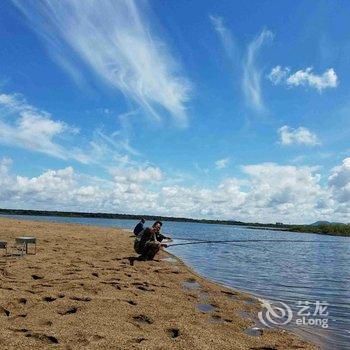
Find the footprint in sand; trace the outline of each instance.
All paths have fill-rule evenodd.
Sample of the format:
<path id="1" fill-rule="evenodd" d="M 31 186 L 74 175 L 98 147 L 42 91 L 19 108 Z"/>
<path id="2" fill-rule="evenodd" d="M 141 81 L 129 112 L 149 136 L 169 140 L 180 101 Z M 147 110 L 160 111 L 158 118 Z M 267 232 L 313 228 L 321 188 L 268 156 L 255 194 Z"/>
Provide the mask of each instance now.
<path id="1" fill-rule="evenodd" d="M 139 338 L 137 338 L 132 342 L 137 343 L 138 343 L 138 344 L 148 339 L 141 337 Z"/>
<path id="2" fill-rule="evenodd" d="M 10 329 L 14 332 L 19 333 L 27 333 L 28 331 L 29 330 L 25 328 L 22 328 L 18 329 Z"/>
<path id="3" fill-rule="evenodd" d="M 224 319 L 219 315 L 212 315 L 211 320 L 210 318 L 210 323 L 218 324 L 223 323 L 232 323 L 233 321 L 229 319 Z"/>
<path id="4" fill-rule="evenodd" d="M 59 342 L 59 341 L 55 336 L 43 334 L 41 333 L 28 333 L 27 335 L 26 333 L 26 337 L 35 338 L 33 339 L 39 340 L 48 344 L 58 344 Z"/>
<path id="5" fill-rule="evenodd" d="M 228 296 L 229 298 L 234 299 L 238 299 L 237 294 L 237 293 L 229 291 L 225 291 L 223 290 L 220 292 Z"/>
<path id="6" fill-rule="evenodd" d="M 208 303 L 198 303 L 196 306 L 196 307 L 200 312 L 205 313 L 209 313 L 216 310 L 216 306 L 212 304 Z"/>
<path id="7" fill-rule="evenodd" d="M 91 341 L 94 342 L 98 342 L 102 340 L 103 338 L 104 340 L 104 337 L 100 335 L 96 334 L 92 336 Z"/>
<path id="8" fill-rule="evenodd" d="M 48 302 L 52 302 L 56 300 L 57 298 L 50 296 L 45 296 L 44 298 L 43 296 L 43 301 Z"/>
<path id="9" fill-rule="evenodd" d="M 132 285 L 136 287 L 138 289 L 144 291 L 154 292 L 155 290 L 151 288 L 149 288 L 149 284 L 147 282 L 141 283 L 143 282 L 133 282 Z"/>
<path id="10" fill-rule="evenodd" d="M 201 288 L 201 285 L 193 278 L 188 278 L 188 279 L 182 282 L 182 287 L 186 290 L 188 291 L 197 290 Z"/>
<path id="11" fill-rule="evenodd" d="M 174 338 L 172 339 L 179 337 L 180 335 L 180 330 L 177 328 L 170 328 L 166 330 L 168 331 L 167 332 L 171 338 Z"/>
<path id="12" fill-rule="evenodd" d="M 69 298 L 72 300 L 79 301 L 88 302 L 92 300 L 90 297 L 82 297 L 74 296 Z"/>
<path id="13" fill-rule="evenodd" d="M 9 317 L 10 315 L 10 311 L 1 306 L 0 307 L 0 315 L 3 315 Z"/>
<path id="14" fill-rule="evenodd" d="M 76 313 L 78 310 L 78 308 L 74 306 L 73 306 L 71 307 L 70 307 L 58 310 L 57 312 L 61 315 L 65 315 L 72 314 Z"/>
<path id="15" fill-rule="evenodd" d="M 31 275 L 32 279 L 36 280 L 43 279 L 43 276 L 37 275 L 38 274 L 35 274 Z"/>
<path id="16" fill-rule="evenodd" d="M 133 316 L 133 319 L 139 323 L 148 324 L 153 324 L 154 322 L 151 318 L 145 315 L 144 315 L 140 314 L 142 315 Z"/>
<path id="17" fill-rule="evenodd" d="M 263 330 L 257 327 L 250 327 L 252 328 L 248 328 L 244 330 L 244 334 L 245 333 L 250 336 L 257 337 L 261 336 L 263 334 Z"/>

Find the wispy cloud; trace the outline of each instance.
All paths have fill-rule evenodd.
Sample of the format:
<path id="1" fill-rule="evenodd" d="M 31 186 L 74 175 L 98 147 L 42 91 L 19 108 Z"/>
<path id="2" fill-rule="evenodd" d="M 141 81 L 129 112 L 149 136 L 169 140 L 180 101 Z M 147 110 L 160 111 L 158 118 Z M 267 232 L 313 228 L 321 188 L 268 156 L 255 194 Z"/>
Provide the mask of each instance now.
<path id="1" fill-rule="evenodd" d="M 224 159 L 220 159 L 215 162 L 215 165 L 216 169 L 222 169 L 226 168 L 230 161 L 230 158 L 222 158 Z"/>
<path id="2" fill-rule="evenodd" d="M 18 94 L 6 94 L 0 92 L 0 144 L 45 154 L 57 158 L 65 160 L 74 160 L 86 164 L 98 164 L 105 167 L 108 163 L 123 163 L 119 158 L 126 154 L 139 155 L 139 152 L 133 148 L 130 144 L 126 126 L 122 123 L 120 134 L 116 135 L 109 135 L 98 129 L 95 130 L 90 140 L 86 140 L 86 137 L 80 134 L 78 129 L 68 124 L 61 120 L 55 119 L 46 111 L 44 111 L 28 103 L 22 95 Z M 128 117 L 125 114 L 118 117 L 123 118 Z"/>
<path id="3" fill-rule="evenodd" d="M 238 52 L 235 41 L 232 34 L 229 29 L 225 26 L 223 18 L 215 15 L 210 15 L 209 18 L 212 24 L 214 29 L 217 33 L 228 56 L 232 59 L 236 60 L 237 58 Z"/>
<path id="4" fill-rule="evenodd" d="M 69 153 L 58 141 L 70 134 L 76 134 L 78 130 L 68 125 L 62 121 L 52 119 L 49 113 L 40 110 L 29 104 L 18 94 L 0 94 L 0 143 L 7 145 L 18 147 L 47 154 L 58 158 L 65 159 L 71 158 L 84 162 L 88 161 L 83 156 L 81 152 Z"/>
<path id="5" fill-rule="evenodd" d="M 122 149 L 123 149 L 129 154 L 136 156 L 140 155 L 140 152 L 137 150 L 132 146 L 131 147 L 130 135 L 132 131 L 132 125 L 131 121 L 134 117 L 138 116 L 140 111 L 138 110 L 133 110 L 128 112 L 127 112 L 120 114 L 119 114 L 117 118 L 120 125 L 120 129 L 112 133 L 111 138 L 115 139 L 118 138 L 118 142 Z"/>
<path id="6" fill-rule="evenodd" d="M 210 15 L 209 18 L 214 29 L 217 33 L 228 57 L 231 59 L 233 64 L 243 68 L 242 81 L 241 79 L 242 89 L 248 106 L 253 109 L 260 112 L 265 110 L 265 107 L 262 95 L 261 86 L 261 81 L 262 71 L 257 64 L 257 57 L 262 46 L 273 38 L 273 33 L 270 31 L 265 29 L 252 41 L 248 45 L 245 54 L 241 54 L 242 50 L 239 49 L 239 47 L 235 41 L 231 32 L 226 26 L 222 17 Z"/>
<path id="7" fill-rule="evenodd" d="M 155 36 L 146 17 L 139 8 L 140 3 L 130 0 L 81 1 L 77 0 L 25 1 L 13 0 L 14 4 L 25 14 L 32 26 L 45 40 L 52 55 L 58 58 L 59 62 L 77 81 L 82 78 L 81 61 L 95 73 L 103 81 L 118 89 L 127 97 L 133 101 L 150 115 L 157 120 L 161 119 L 161 111 L 167 111 L 180 125 L 186 125 L 187 121 L 186 103 L 190 100 L 190 81 L 181 73 L 180 65 L 171 55 L 166 43 Z"/>
<path id="8" fill-rule="evenodd" d="M 254 39 L 248 46 L 246 56 L 244 60 L 243 69 L 243 78 L 242 85 L 244 94 L 246 98 L 247 104 L 257 111 L 263 111 L 265 108 L 262 95 L 261 88 L 261 77 L 262 73 L 260 69 L 256 66 L 256 58 L 262 46 L 267 42 L 273 38 L 273 32 L 264 29 L 259 36 Z"/>
<path id="9" fill-rule="evenodd" d="M 316 89 L 320 92 L 327 88 L 335 88 L 339 83 L 337 75 L 333 68 L 328 69 L 324 73 L 317 75 L 312 72 L 313 67 L 309 67 L 305 69 L 299 70 L 292 74 L 290 72 L 290 68 L 286 67 L 276 66 L 271 71 L 268 76 L 268 78 L 274 85 L 278 85 L 282 84 L 286 85 L 290 87 L 301 86 L 308 86 Z"/>
<path id="10" fill-rule="evenodd" d="M 320 140 L 319 139 L 316 134 L 312 133 L 311 131 L 304 127 L 299 127 L 295 129 L 291 128 L 286 125 L 278 129 L 278 132 L 280 139 L 281 144 L 289 146 L 290 145 L 297 144 L 304 145 L 313 146 L 321 144 Z"/>

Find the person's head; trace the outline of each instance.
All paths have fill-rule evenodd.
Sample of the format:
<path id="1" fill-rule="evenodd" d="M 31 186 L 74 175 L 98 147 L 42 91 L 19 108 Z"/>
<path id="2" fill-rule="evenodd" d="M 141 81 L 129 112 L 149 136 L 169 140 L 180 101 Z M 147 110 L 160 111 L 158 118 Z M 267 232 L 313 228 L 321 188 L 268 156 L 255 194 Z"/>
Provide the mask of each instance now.
<path id="1" fill-rule="evenodd" d="M 142 221 L 140 222 L 144 224 L 145 223 L 145 219 L 143 218 L 142 217 L 140 221 Z"/>
<path id="2" fill-rule="evenodd" d="M 162 222 L 158 221 L 157 221 L 152 225 L 152 229 L 156 232 L 159 232 L 162 226 Z"/>

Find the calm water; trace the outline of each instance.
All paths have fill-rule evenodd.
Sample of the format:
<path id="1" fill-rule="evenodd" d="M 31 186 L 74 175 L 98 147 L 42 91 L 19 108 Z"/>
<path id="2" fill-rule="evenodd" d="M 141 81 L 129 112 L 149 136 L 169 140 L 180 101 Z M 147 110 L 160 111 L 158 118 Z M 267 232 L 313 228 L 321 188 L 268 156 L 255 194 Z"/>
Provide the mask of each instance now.
<path id="1" fill-rule="evenodd" d="M 298 301 L 310 303 L 310 309 L 305 311 L 315 311 L 315 303 L 319 301 L 328 303 L 328 320 L 329 328 L 325 329 L 320 326 L 299 326 L 294 329 L 307 338 L 317 342 L 325 349 L 350 349 L 350 238 L 344 237 L 333 237 L 321 235 L 262 230 L 252 230 L 236 226 L 196 224 L 190 223 L 165 222 L 163 231 L 175 239 L 174 244 L 182 244 L 167 249 L 176 255 L 202 275 L 227 286 L 246 291 L 272 301 L 283 301 L 294 310 L 294 314 L 299 310 L 296 305 Z M 122 220 L 79 218 L 15 216 L 20 219 L 81 223 L 96 226 L 132 228 L 137 222 L 133 220 Z M 252 242 L 212 243 L 199 243 L 198 240 L 249 240 Z M 292 240 L 301 240 L 304 242 L 289 242 Z M 277 242 L 272 240 L 282 240 Z"/>

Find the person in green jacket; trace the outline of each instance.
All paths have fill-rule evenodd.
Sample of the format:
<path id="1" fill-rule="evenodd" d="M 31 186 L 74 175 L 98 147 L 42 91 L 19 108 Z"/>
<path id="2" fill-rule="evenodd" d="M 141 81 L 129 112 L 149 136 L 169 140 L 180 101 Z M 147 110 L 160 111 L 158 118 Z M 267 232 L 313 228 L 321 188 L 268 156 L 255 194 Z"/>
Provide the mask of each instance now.
<path id="1" fill-rule="evenodd" d="M 162 222 L 156 221 L 151 228 L 146 228 L 135 238 L 134 247 L 135 252 L 140 255 L 139 259 L 144 260 L 153 260 L 154 256 L 159 252 L 161 246 L 166 247 L 168 245 L 160 243 L 165 239 L 170 238 L 160 234 L 160 230 L 162 226 Z"/>

